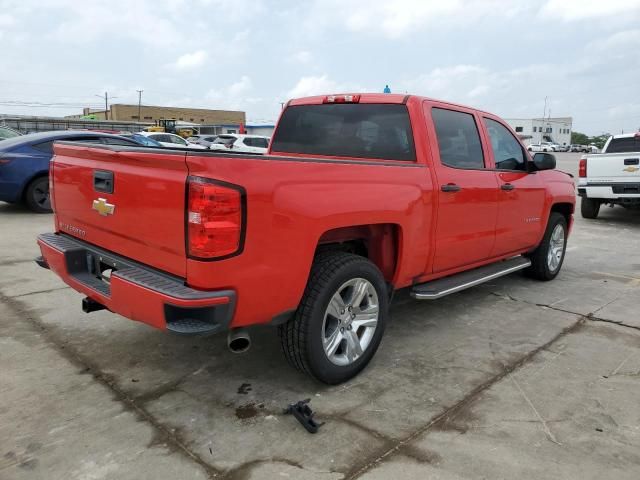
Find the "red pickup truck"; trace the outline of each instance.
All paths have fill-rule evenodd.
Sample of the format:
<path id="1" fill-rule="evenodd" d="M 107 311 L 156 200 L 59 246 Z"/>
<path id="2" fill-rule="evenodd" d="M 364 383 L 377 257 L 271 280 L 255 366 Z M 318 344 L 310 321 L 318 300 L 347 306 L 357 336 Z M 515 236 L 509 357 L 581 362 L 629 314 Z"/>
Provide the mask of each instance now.
<path id="1" fill-rule="evenodd" d="M 90 146 L 59 142 L 49 171 L 56 232 L 39 236 L 40 262 L 85 296 L 82 308 L 88 312 L 104 308 L 154 327 L 184 334 L 207 334 L 229 329 L 229 347 L 236 352 L 247 349 L 251 340 L 245 327 L 258 324 L 278 325 L 285 356 L 292 365 L 325 383 L 338 383 L 353 377 L 369 362 L 380 344 L 393 291 L 408 286 L 416 299 L 435 299 L 521 269 L 540 280 L 552 280 L 561 269 L 575 205 L 574 183 L 568 174 L 555 170 L 555 157 L 544 152 L 531 157 L 512 131 L 499 117 L 482 111 L 417 96 L 385 94 L 352 94 L 308 97 L 289 101 L 282 113 L 266 156 L 123 146 Z"/>

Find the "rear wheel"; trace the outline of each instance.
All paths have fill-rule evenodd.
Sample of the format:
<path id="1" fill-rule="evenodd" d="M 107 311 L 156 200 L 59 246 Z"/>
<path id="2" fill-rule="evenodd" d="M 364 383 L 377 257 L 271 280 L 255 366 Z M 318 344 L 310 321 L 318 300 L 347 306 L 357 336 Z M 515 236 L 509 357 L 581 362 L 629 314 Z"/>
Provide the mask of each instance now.
<path id="1" fill-rule="evenodd" d="M 37 213 L 48 213 L 52 212 L 50 200 L 49 183 L 48 177 L 38 177 L 29 184 L 25 192 L 25 201 L 29 209 Z"/>
<path id="2" fill-rule="evenodd" d="M 348 380 L 360 372 L 369 362 L 378 348 L 384 331 L 388 308 L 387 288 L 381 273 L 375 265 L 366 258 L 353 254 L 338 252 L 329 252 L 317 256 L 301 303 L 294 317 L 278 329 L 284 354 L 290 364 L 320 381 L 329 384 L 337 384 Z"/>
<path id="3" fill-rule="evenodd" d="M 529 256 L 532 263 L 525 271 L 526 274 L 537 279 L 546 281 L 554 279 L 558 274 L 562 266 L 566 250 L 567 230 L 567 223 L 565 217 L 561 214 L 557 212 L 552 212 L 542 241 L 536 249 Z"/>
<path id="4" fill-rule="evenodd" d="M 582 197 L 581 202 L 581 214 L 583 218 L 594 219 L 598 217 L 601 202 L 597 199 Z"/>

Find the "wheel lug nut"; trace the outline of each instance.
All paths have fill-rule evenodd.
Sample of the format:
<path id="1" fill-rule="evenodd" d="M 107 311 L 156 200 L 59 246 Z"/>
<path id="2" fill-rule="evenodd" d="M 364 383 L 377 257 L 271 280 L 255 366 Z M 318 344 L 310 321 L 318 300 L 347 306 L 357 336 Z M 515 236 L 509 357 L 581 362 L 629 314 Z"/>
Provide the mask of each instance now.
<path id="1" fill-rule="evenodd" d="M 355 319 L 356 317 L 355 313 L 354 315 L 353 313 L 351 316 L 352 319 Z"/>
<path id="2" fill-rule="evenodd" d="M 349 330 L 353 329 L 352 328 L 350 324 L 347 328 Z"/>
<path id="3" fill-rule="evenodd" d="M 342 328 L 344 327 L 340 328 L 341 333 L 344 333 L 344 328 Z"/>
<path id="4" fill-rule="evenodd" d="M 344 308 L 343 310 L 342 308 L 340 311 L 341 314 L 344 314 L 345 312 Z"/>

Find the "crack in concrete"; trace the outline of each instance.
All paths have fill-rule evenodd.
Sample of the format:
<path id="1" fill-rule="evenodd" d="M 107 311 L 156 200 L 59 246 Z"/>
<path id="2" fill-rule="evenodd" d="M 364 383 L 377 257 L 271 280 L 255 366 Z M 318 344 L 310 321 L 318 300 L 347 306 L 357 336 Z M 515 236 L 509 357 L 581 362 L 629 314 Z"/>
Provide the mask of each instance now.
<path id="1" fill-rule="evenodd" d="M 34 262 L 34 258 L 31 258 L 27 259 L 22 259 L 12 260 L 0 261 L 0 267 L 3 266 L 13 266 L 18 265 L 23 263 L 27 263 Z"/>
<path id="2" fill-rule="evenodd" d="M 45 290 L 35 291 L 25 293 L 16 295 L 5 295 L 9 298 L 21 298 L 23 297 L 32 295 L 48 293 L 61 290 L 69 289 L 72 288 L 68 286 L 65 286 L 61 287 L 57 287 Z"/>
<path id="3" fill-rule="evenodd" d="M 202 468 L 210 479 L 219 478 L 222 472 L 208 463 L 188 447 L 187 442 L 173 429 L 165 425 L 146 409 L 137 403 L 136 398 L 131 396 L 119 386 L 113 376 L 102 372 L 98 366 L 66 345 L 53 333 L 46 326 L 42 321 L 31 314 L 29 308 L 25 306 L 17 299 L 0 294 L 0 300 L 22 318 L 26 319 L 61 356 L 84 372 L 91 374 L 95 381 L 107 388 L 122 405 L 152 427 L 164 442 L 169 449 L 180 454 L 195 463 Z"/>
<path id="4" fill-rule="evenodd" d="M 474 402 L 484 392 L 511 373 L 527 363 L 540 352 L 546 349 L 561 338 L 569 334 L 574 332 L 582 326 L 586 319 L 580 314 L 578 320 L 563 329 L 549 341 L 527 353 L 514 362 L 504 366 L 503 370 L 485 382 L 477 386 L 462 399 L 433 418 L 427 424 L 416 430 L 401 440 L 394 441 L 395 445 L 383 452 L 364 465 L 347 473 L 344 480 L 354 480 L 402 450 L 406 446 L 431 429 L 441 424 L 445 423 L 454 417 L 462 410 Z"/>
<path id="5" fill-rule="evenodd" d="M 597 309 L 593 312 L 583 314 L 569 310 L 564 309 L 552 306 L 554 304 L 545 304 L 537 303 L 522 299 L 517 298 L 505 293 L 489 292 L 492 295 L 508 299 L 515 302 L 520 302 L 535 306 L 548 308 L 557 311 L 582 317 L 590 321 L 609 323 L 637 330 L 640 330 L 640 326 L 631 325 L 620 321 L 597 317 L 594 313 L 598 311 L 622 297 L 623 296 L 617 297 L 612 301 Z"/>

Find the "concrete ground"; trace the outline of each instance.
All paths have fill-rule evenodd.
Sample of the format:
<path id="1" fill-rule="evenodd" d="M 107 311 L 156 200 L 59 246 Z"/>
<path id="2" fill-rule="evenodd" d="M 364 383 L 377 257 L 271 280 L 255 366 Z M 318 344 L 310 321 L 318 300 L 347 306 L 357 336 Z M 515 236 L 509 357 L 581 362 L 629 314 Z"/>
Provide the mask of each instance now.
<path id="1" fill-rule="evenodd" d="M 36 254 L 35 235 L 51 230 L 51 215 L 34 215 L 23 208 L 0 203 L 0 479 L 186 479 L 227 478 L 376 479 L 399 478 L 639 479 L 640 467 L 640 213 L 606 208 L 597 220 L 583 220 L 578 213 L 563 269 L 556 281 L 541 284 L 516 274 L 434 302 L 416 302 L 401 291 L 392 308 L 392 321 L 372 365 L 350 383 L 333 387 L 321 386 L 288 367 L 280 353 L 275 332 L 265 328 L 253 331 L 254 346 L 247 355 L 229 354 L 224 334 L 208 338 L 175 337 L 103 311 L 87 315 L 80 310 L 81 296 L 31 261 Z M 309 435 L 293 418 L 280 413 L 287 403 L 309 397 L 319 419 L 327 422 L 317 435 Z M 558 154 L 560 168 L 576 171 L 578 155 Z"/>

